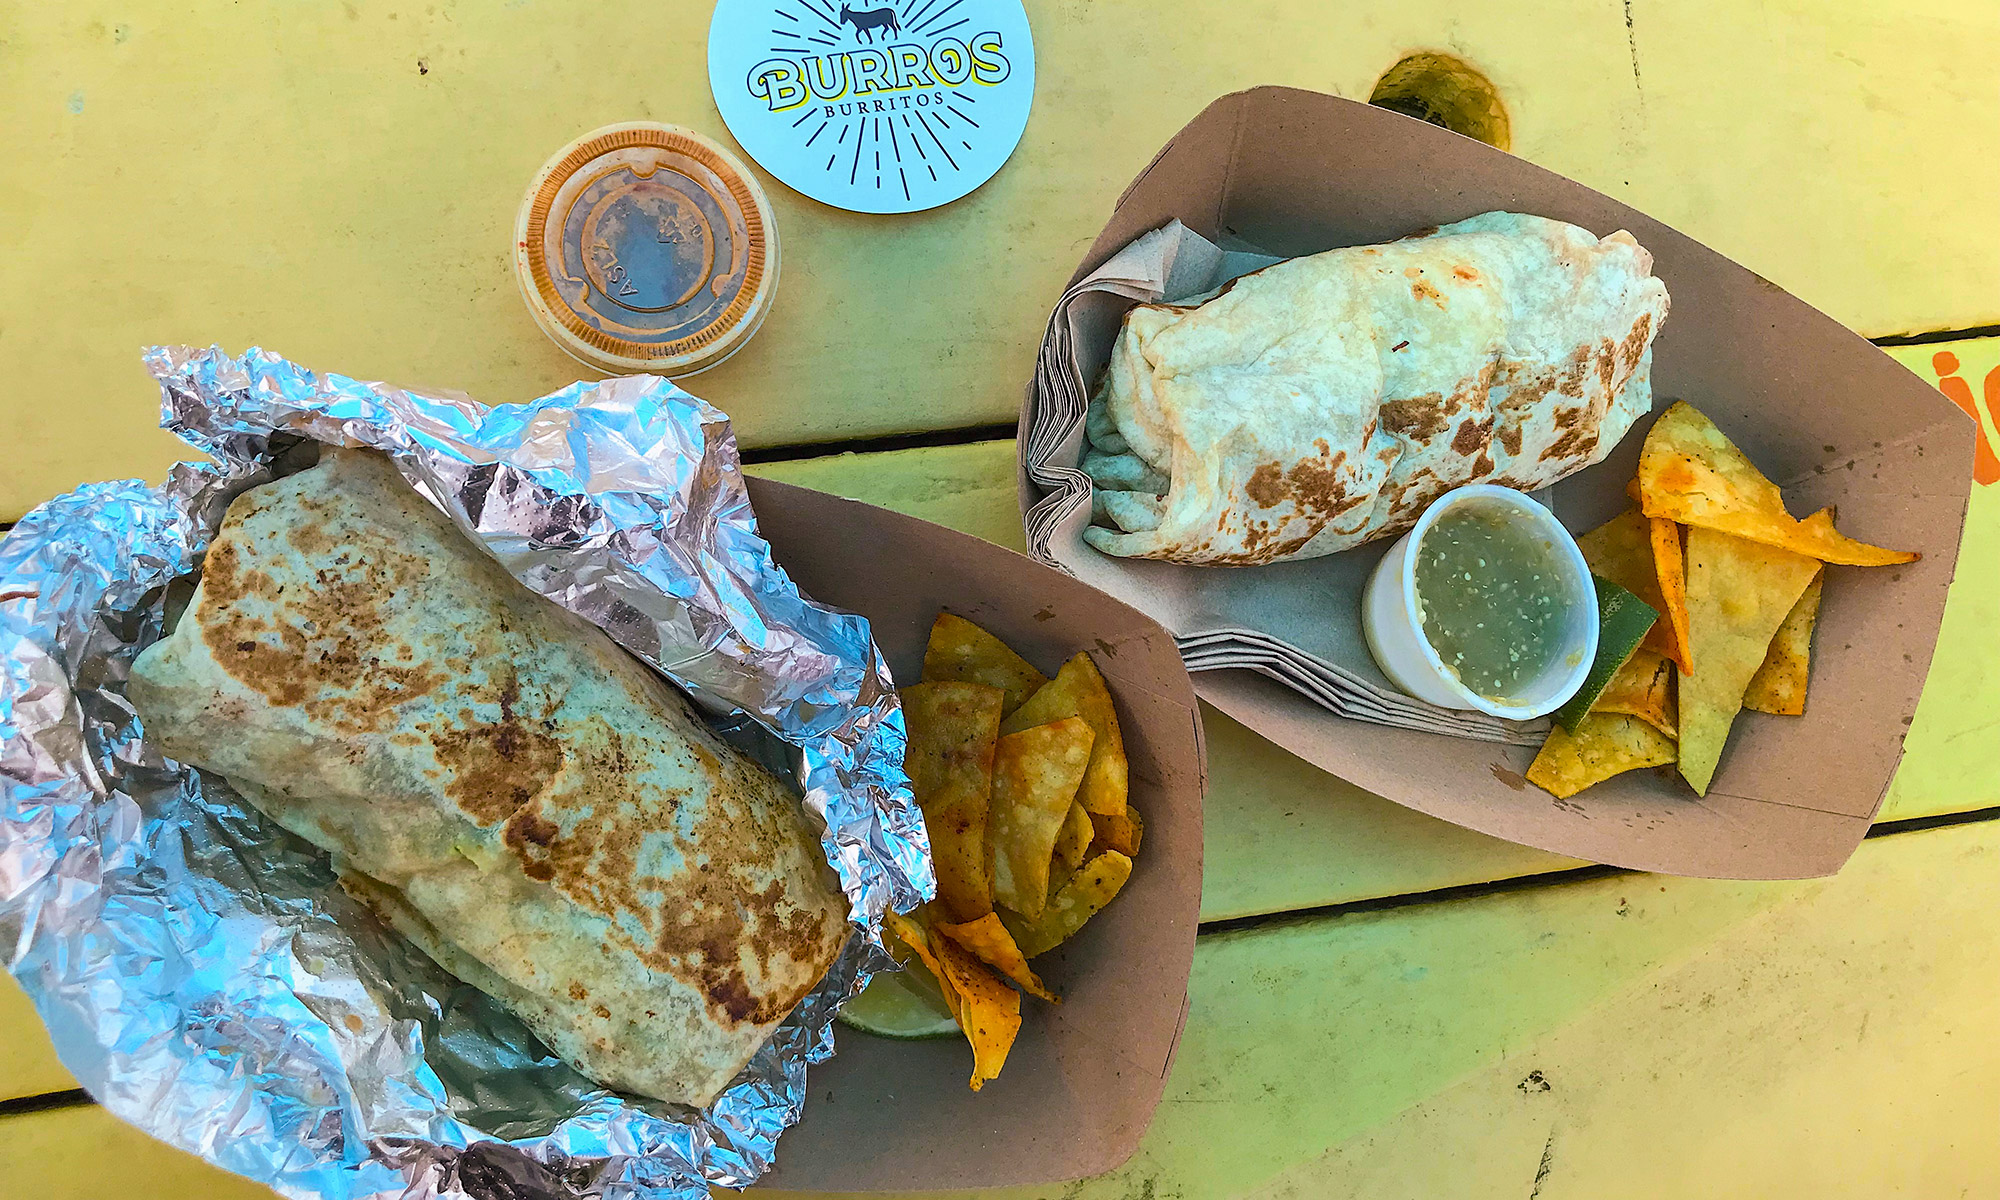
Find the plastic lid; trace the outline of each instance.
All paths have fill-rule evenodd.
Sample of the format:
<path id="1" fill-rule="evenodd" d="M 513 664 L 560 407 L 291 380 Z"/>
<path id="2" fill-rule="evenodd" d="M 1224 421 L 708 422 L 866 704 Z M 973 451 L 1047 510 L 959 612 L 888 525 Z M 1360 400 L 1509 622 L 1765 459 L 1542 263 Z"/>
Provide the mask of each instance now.
<path id="1" fill-rule="evenodd" d="M 778 279 L 779 243 L 768 199 L 742 163 L 714 142 L 687 129 L 656 123 L 624 123 L 595 130 L 560 150 L 538 173 L 523 203 L 516 229 L 516 274 L 536 323 L 571 356 L 606 373 L 693 374 L 723 361 L 753 336 L 769 309 Z"/>

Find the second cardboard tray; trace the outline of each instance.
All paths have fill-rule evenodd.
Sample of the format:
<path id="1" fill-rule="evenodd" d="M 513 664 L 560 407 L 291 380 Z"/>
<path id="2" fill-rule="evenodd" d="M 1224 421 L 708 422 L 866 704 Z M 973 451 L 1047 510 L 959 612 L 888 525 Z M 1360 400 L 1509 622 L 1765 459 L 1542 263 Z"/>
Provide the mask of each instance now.
<path id="1" fill-rule="evenodd" d="M 1194 687 L 1208 702 L 1305 760 L 1398 803 L 1476 830 L 1564 855 L 1670 874 L 1747 878 L 1808 877 L 1836 872 L 1864 835 L 1894 773 L 1929 665 L 1957 555 L 1969 486 L 1973 428 L 1947 400 L 1858 336 L 1754 273 L 1626 205 L 1487 145 L 1379 108 L 1302 90 L 1266 87 L 1222 97 L 1176 135 L 1124 194 L 1071 282 L 1080 280 L 1140 235 L 1177 219 L 1212 241 L 1251 245 L 1286 257 L 1384 241 L 1495 209 L 1550 216 L 1604 235 L 1625 228 L 1650 250 L 1673 299 L 1671 314 L 1653 347 L 1656 409 L 1683 398 L 1705 412 L 1779 484 L 1794 513 L 1837 504 L 1843 530 L 1875 544 L 1921 549 L 1923 561 L 1885 571 L 1829 570 L 1816 638 L 1809 710 L 1802 718 L 1742 713 L 1709 793 L 1699 799 L 1670 769 L 1626 773 L 1563 801 L 1524 781 L 1533 748 L 1503 746 L 1341 719 L 1274 681 L 1243 671 L 1200 672 Z M 1198 568 L 1111 558 L 1086 549 L 1066 564 L 1081 578 L 1187 634 L 1194 615 L 1169 600 L 1161 571 L 1284 572 L 1277 568 Z M 1604 462 L 1555 485 L 1553 506 L 1572 530 L 1588 530 L 1620 511 L 1648 421 L 1641 423 Z M 1018 478 L 1023 514 L 1043 495 L 1022 462 Z M 1353 598 L 1303 593 L 1287 603 L 1347 603 Z M 1208 613 L 1254 629 L 1252 614 Z M 1021 445 L 1028 445 L 1033 394 L 1022 416 Z"/>
<path id="2" fill-rule="evenodd" d="M 1022 1029 L 1000 1076 L 975 1094 L 967 1086 L 972 1057 L 963 1038 L 898 1042 L 838 1026 L 835 1058 L 811 1071 L 803 1119 L 781 1140 L 769 1187 L 837 1191 L 939 1189 L 1045 1183 L 1109 1171 L 1132 1154 L 1159 1100 L 1185 1016 L 1201 886 L 1203 751 L 1196 698 L 1170 636 L 1156 621 L 1054 569 L 982 540 L 879 508 L 753 477 L 747 482 L 762 534 L 793 581 L 815 600 L 864 615 L 899 685 L 919 680 L 930 626 L 941 609 L 967 618 L 992 632 L 1049 675 L 1077 651 L 1090 651 L 1114 698 L 1130 766 L 1130 798 L 1147 825 L 1129 884 L 1074 938 L 1033 963 L 1063 1003 L 1024 1002 Z"/>

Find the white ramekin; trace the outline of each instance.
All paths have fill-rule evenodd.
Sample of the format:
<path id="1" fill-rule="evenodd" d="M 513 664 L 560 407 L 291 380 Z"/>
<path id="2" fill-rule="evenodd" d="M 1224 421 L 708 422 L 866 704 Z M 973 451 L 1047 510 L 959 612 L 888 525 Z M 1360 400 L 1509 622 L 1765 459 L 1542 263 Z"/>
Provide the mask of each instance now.
<path id="1" fill-rule="evenodd" d="M 1587 565 L 1570 534 L 1546 507 L 1517 489 L 1479 484 L 1454 489 L 1431 504 L 1413 528 L 1390 548 L 1372 574 L 1363 598 L 1363 626 L 1373 657 L 1391 681 L 1414 697 L 1445 708 L 1474 710 L 1511 720 L 1544 716 L 1561 706 L 1585 682 L 1598 646 L 1599 618 L 1596 594 Z M 1414 582 L 1414 565 L 1422 538 L 1441 515 L 1460 505 L 1503 506 L 1523 514 L 1554 545 L 1561 574 L 1555 585 L 1568 613 L 1562 649 L 1549 668 L 1514 695 L 1498 701 L 1473 693 L 1449 670 L 1424 635 Z"/>

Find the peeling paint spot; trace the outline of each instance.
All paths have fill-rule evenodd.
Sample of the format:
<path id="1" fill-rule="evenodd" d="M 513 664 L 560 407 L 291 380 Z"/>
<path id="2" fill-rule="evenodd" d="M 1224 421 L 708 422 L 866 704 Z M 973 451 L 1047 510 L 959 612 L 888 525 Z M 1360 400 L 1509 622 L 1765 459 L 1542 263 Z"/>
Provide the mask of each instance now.
<path id="1" fill-rule="evenodd" d="M 67 103 L 67 109 L 72 114 L 81 114 L 85 108 L 85 93 L 81 88 L 70 93 Z"/>

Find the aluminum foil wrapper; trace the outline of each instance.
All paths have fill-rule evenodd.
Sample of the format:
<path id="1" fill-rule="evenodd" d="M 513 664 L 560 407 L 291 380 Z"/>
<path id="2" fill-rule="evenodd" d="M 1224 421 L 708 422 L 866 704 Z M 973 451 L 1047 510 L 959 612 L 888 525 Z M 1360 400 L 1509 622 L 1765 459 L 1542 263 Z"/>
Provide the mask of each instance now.
<path id="1" fill-rule="evenodd" d="M 804 1103 L 806 1067 L 831 1055 L 834 1012 L 881 965 L 880 918 L 934 894 L 927 838 L 902 768 L 905 734 L 892 680 L 863 618 L 821 608 L 799 593 L 759 537 L 726 416 L 662 379 L 638 376 L 577 385 L 527 404 L 488 408 L 464 398 L 316 374 L 269 353 L 159 347 L 145 356 L 164 393 L 164 424 L 214 460 L 179 464 L 162 487 L 129 480 L 88 486 L 40 506 L 0 543 L 0 943 L 70 1069 L 107 1108 L 156 1137 L 296 1197 L 688 1200 L 756 1180 Z M 337 887 L 326 856 L 277 828 L 218 779 L 160 757 L 124 696 L 133 658 L 157 637 L 236 493 L 315 462 L 319 444 L 371 447 L 389 453 L 406 479 L 533 590 L 589 619 L 691 693 L 726 733 L 794 775 L 851 907 L 856 931 L 834 969 L 705 1112 L 613 1095 L 573 1072 L 484 994 L 457 981 L 381 926 Z"/>

